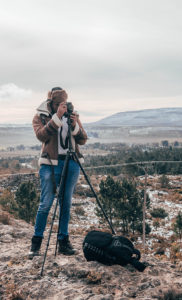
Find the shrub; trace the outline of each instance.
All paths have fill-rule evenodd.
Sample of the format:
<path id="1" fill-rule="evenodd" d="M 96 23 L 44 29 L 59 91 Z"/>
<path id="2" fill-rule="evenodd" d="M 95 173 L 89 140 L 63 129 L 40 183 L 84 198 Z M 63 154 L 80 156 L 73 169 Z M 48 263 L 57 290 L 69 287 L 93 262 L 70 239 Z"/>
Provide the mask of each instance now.
<path id="1" fill-rule="evenodd" d="M 93 194 L 90 188 L 88 188 L 90 187 L 86 188 L 81 185 L 77 185 L 75 190 L 74 193 L 75 195 L 80 196 L 89 197 L 93 197 Z"/>
<path id="2" fill-rule="evenodd" d="M 168 177 L 164 174 L 160 177 L 160 183 L 162 188 L 168 188 L 169 186 L 169 181 Z"/>
<path id="3" fill-rule="evenodd" d="M 82 216 L 86 215 L 85 214 L 85 212 L 83 208 L 81 207 L 76 207 L 75 210 L 75 214 Z"/>
<path id="4" fill-rule="evenodd" d="M 120 181 L 116 181 L 110 176 L 108 176 L 105 181 L 103 179 L 99 185 L 100 189 L 100 201 L 109 220 L 111 224 L 115 224 L 117 226 L 121 226 L 124 233 L 130 232 L 131 230 L 133 234 L 137 228 L 137 224 L 141 222 L 143 218 L 143 207 L 144 191 L 138 190 L 136 181 L 128 180 L 124 178 L 121 183 Z M 103 219 L 103 214 L 100 209 L 99 205 L 97 203 L 96 211 L 96 215 Z M 148 209 L 150 200 L 147 194 L 146 205 Z"/>
<path id="5" fill-rule="evenodd" d="M 159 300 L 181 300 L 182 298 L 182 291 L 178 291 L 173 289 L 170 289 L 166 291 L 162 291 L 160 295 L 159 295 L 155 297 Z"/>
<path id="6" fill-rule="evenodd" d="M 15 200 L 14 194 L 9 190 L 7 188 L 6 191 L 5 189 L 0 197 L 0 204 L 2 205 L 3 209 L 7 211 L 16 215 L 17 209 L 18 209 L 17 204 Z"/>
<path id="7" fill-rule="evenodd" d="M 182 235 L 182 213 L 180 212 L 179 212 L 176 218 L 176 221 L 173 226 L 173 231 L 176 233 L 177 237 L 178 235 L 181 241 Z"/>
<path id="8" fill-rule="evenodd" d="M 22 219 L 29 223 L 31 222 L 34 223 L 34 220 L 36 215 L 39 202 L 39 198 L 37 194 L 36 190 L 32 182 L 28 181 L 29 182 L 22 183 L 19 187 L 15 195 L 16 196 L 15 199 L 17 203 L 18 207 L 18 216 Z"/>
<path id="9" fill-rule="evenodd" d="M 141 223 L 137 225 L 136 229 L 139 233 L 143 233 L 143 224 Z M 145 223 L 145 233 L 148 234 L 151 232 L 151 228 L 149 224 L 147 223 Z"/>
<path id="10" fill-rule="evenodd" d="M 155 218 L 162 218 L 163 219 L 168 216 L 168 214 L 164 209 L 159 207 L 160 208 L 155 208 L 151 211 L 150 212 L 151 216 Z"/>
<path id="11" fill-rule="evenodd" d="M 0 213 L 0 223 L 1 223 L 5 225 L 9 225 L 10 223 L 10 218 L 8 214 L 6 213 L 2 213 L 4 212 Z"/>
<path id="12" fill-rule="evenodd" d="M 160 225 L 160 224 L 158 220 L 155 220 L 153 223 L 153 225 L 155 228 L 156 230 Z"/>

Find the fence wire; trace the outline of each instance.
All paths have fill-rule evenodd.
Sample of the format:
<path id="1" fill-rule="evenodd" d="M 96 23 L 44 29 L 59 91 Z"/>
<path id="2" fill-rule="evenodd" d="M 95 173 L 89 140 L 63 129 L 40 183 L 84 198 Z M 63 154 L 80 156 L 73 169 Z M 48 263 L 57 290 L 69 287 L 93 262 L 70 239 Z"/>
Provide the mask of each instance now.
<path id="1" fill-rule="evenodd" d="M 132 165 L 137 165 L 141 167 L 144 165 L 144 166 L 153 164 L 164 163 L 169 163 L 173 164 L 182 163 L 181 159 L 180 161 L 143 161 L 127 163 L 118 164 L 104 165 L 98 166 L 84 167 L 84 170 L 96 169 L 105 168 L 118 167 L 122 167 Z M 0 177 L 14 176 L 21 175 L 35 175 L 40 173 L 37 171 L 35 172 L 26 173 L 22 173 L 4 174 L 0 174 Z"/>

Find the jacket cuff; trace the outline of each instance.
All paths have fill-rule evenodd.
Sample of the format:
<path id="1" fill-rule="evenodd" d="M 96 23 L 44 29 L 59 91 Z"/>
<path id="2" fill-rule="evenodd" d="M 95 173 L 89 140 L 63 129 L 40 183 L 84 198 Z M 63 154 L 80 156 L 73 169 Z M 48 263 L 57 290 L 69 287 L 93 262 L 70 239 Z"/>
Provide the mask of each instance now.
<path id="1" fill-rule="evenodd" d="M 73 131 L 72 130 L 72 135 L 76 135 L 79 131 L 80 127 L 79 129 L 79 126 L 77 122 Z"/>
<path id="2" fill-rule="evenodd" d="M 58 127 L 61 127 L 62 126 L 62 122 L 59 118 L 56 113 L 52 116 L 52 119 Z"/>

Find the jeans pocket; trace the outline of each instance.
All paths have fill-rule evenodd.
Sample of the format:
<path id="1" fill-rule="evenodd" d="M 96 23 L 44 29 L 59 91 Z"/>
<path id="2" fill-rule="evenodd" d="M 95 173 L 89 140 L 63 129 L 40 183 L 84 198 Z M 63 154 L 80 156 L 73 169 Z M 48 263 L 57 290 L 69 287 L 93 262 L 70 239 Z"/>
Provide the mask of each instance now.
<path id="1" fill-rule="evenodd" d="M 41 177 L 46 175 L 44 174 L 50 174 L 51 172 L 51 166 L 50 165 L 42 164 L 40 167 L 39 172 L 39 176 Z"/>

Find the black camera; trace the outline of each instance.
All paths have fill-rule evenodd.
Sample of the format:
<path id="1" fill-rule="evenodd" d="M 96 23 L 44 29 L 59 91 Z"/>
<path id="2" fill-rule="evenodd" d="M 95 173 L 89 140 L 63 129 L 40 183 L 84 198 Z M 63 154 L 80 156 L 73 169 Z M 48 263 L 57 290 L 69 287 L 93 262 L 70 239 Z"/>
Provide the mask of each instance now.
<path id="1" fill-rule="evenodd" d="M 73 112 L 73 110 L 74 108 L 72 103 L 71 102 L 67 102 L 66 104 L 67 108 L 67 112 L 65 112 L 64 116 L 66 117 L 70 117 L 70 116 Z"/>

